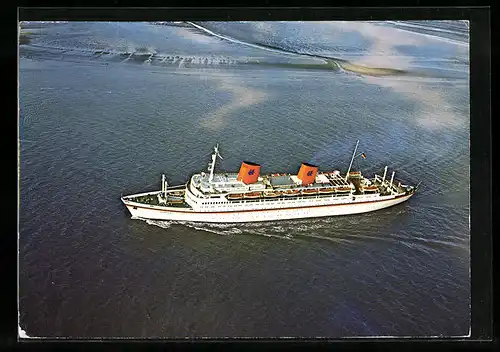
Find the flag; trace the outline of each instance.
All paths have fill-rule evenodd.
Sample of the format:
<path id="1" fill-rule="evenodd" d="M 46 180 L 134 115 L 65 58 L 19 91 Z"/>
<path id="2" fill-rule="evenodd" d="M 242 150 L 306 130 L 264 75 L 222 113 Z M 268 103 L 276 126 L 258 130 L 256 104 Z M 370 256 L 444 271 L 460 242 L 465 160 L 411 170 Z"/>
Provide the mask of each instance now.
<path id="1" fill-rule="evenodd" d="M 366 159 L 366 156 L 363 152 L 361 155 L 363 158 L 364 159 Z"/>

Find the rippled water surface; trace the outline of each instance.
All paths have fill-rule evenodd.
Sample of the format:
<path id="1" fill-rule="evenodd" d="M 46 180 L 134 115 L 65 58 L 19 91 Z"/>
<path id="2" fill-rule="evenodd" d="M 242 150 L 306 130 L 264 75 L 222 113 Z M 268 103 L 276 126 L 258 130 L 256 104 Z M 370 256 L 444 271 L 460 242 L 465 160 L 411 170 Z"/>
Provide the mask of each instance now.
<path id="1" fill-rule="evenodd" d="M 22 23 L 20 52 L 20 223 L 19 252 L 20 326 L 29 336 L 236 337 L 310 337 L 467 335 L 469 331 L 469 94 L 468 29 L 464 23 L 447 21 L 414 22 L 297 22 L 115 23 Z M 120 195 L 158 189 L 162 172 L 171 184 L 184 183 L 192 173 L 205 170 L 213 145 L 218 141 L 224 159 L 218 162 L 218 170 L 236 171 L 242 159 L 261 163 L 263 172 L 296 172 L 302 160 L 318 164 L 322 170 L 346 169 L 356 140 L 367 157 L 353 164 L 366 175 L 380 174 L 385 165 L 407 184 L 423 183 L 417 194 L 408 202 L 376 212 L 360 215 L 251 224 L 206 224 L 133 220 L 120 202 Z"/>

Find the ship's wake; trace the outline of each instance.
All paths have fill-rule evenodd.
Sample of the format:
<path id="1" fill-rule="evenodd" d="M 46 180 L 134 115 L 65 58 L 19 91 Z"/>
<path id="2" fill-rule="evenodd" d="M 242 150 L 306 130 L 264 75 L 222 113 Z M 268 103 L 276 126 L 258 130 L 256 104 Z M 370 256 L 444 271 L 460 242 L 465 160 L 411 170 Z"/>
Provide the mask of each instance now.
<path id="1" fill-rule="evenodd" d="M 347 244 L 362 240 L 366 240 L 367 236 L 345 235 L 336 232 L 332 233 L 332 222 L 327 219 L 286 220 L 281 221 L 250 223 L 231 223 L 223 224 L 176 221 L 164 221 L 141 219 L 150 225 L 157 226 L 164 229 L 169 229 L 173 226 L 178 225 L 188 227 L 196 230 L 218 235 L 225 236 L 245 235 L 250 236 L 261 236 L 276 239 L 302 241 L 310 241 L 312 240 L 325 241 L 337 244 Z M 377 239 L 377 237 L 371 237 L 371 239 Z"/>
<path id="2" fill-rule="evenodd" d="M 285 230 L 278 226 L 261 225 L 251 224 L 242 224 L 230 223 L 226 224 L 210 223 L 205 223 L 182 221 L 166 221 L 156 220 L 140 219 L 145 221 L 147 224 L 157 226 L 166 229 L 170 228 L 175 225 L 185 226 L 197 230 L 223 236 L 239 235 L 246 234 L 261 235 L 267 237 L 272 237 L 282 239 L 292 239 L 293 236 L 285 232 Z"/>
<path id="3" fill-rule="evenodd" d="M 379 211 L 378 214 L 372 213 L 366 213 L 361 216 L 356 215 L 290 220 L 248 223 L 207 223 L 180 221 L 163 221 L 143 219 L 147 224 L 170 230 L 174 226 L 183 226 L 208 233 L 223 236 L 262 236 L 267 238 L 294 241 L 318 241 L 338 245 L 354 245 L 369 242 L 385 242 L 389 244 L 401 244 L 413 250 L 419 250 L 427 253 L 437 251 L 440 247 L 467 248 L 468 242 L 456 237 L 444 238 L 434 238 L 432 234 L 409 234 L 404 231 L 388 231 L 396 218 L 404 219 L 405 215 L 412 216 L 418 210 L 408 207 L 403 207 Z"/>
<path id="4" fill-rule="evenodd" d="M 175 225 L 184 226 L 197 230 L 224 236 L 244 235 L 259 236 L 289 240 L 302 241 L 314 240 L 323 241 L 327 241 L 338 244 L 343 244 L 352 243 L 369 239 L 374 240 L 381 239 L 376 236 L 357 235 L 352 232 L 352 228 L 360 227 L 366 226 L 370 220 L 359 219 L 355 216 L 342 216 L 335 217 L 289 220 L 274 221 L 247 223 L 208 223 L 181 221 L 164 221 L 143 219 L 147 224 L 163 228 L 168 229 Z M 372 218 L 368 214 L 367 218 Z M 364 230 L 360 229 L 360 233 Z"/>

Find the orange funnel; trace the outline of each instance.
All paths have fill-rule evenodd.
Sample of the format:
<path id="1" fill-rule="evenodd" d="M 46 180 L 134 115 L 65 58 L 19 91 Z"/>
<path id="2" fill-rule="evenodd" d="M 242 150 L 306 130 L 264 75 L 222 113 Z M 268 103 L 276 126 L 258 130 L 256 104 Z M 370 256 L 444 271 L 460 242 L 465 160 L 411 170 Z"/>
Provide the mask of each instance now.
<path id="1" fill-rule="evenodd" d="M 302 163 L 297 176 L 302 181 L 302 185 L 308 185 L 314 182 L 317 174 L 318 168 L 319 167 L 306 163 Z"/>
<path id="2" fill-rule="evenodd" d="M 260 166 L 261 165 L 250 162 L 244 161 L 241 165 L 240 170 L 237 177 L 237 180 L 240 181 L 244 182 L 246 184 L 256 183 L 260 174 Z"/>

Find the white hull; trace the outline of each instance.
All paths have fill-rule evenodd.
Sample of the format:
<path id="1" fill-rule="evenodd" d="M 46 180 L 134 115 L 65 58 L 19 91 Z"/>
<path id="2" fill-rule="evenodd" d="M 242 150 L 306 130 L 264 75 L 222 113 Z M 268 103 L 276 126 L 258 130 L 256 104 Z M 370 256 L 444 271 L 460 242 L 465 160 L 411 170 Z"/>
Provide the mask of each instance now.
<path id="1" fill-rule="evenodd" d="M 230 223 L 253 222 L 269 221 L 332 216 L 363 213 L 374 211 L 389 207 L 403 202 L 409 199 L 413 194 L 380 197 L 375 200 L 368 200 L 362 196 L 357 198 L 357 200 L 341 203 L 335 200 L 335 203 L 312 206 L 293 207 L 269 209 L 259 209 L 235 211 L 209 211 L 205 212 L 195 211 L 190 208 L 169 207 L 161 206 L 153 206 L 137 203 L 122 199 L 123 202 L 133 217 L 156 220 L 167 220 L 197 222 L 214 223 Z"/>

